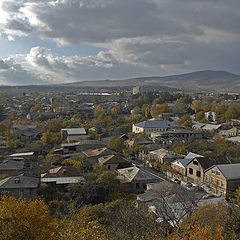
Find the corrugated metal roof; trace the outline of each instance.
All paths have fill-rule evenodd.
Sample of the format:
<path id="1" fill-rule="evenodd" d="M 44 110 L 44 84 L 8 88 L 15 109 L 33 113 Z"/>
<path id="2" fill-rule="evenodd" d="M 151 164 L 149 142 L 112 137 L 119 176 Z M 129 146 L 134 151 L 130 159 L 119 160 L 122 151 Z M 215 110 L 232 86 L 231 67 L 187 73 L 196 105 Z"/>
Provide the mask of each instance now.
<path id="1" fill-rule="evenodd" d="M 169 121 L 156 118 L 157 119 L 152 119 L 145 121 L 135 124 L 135 126 L 139 127 L 148 128 L 175 128 L 179 127 L 178 125 Z"/>
<path id="2" fill-rule="evenodd" d="M 11 157 L 15 157 L 28 156 L 33 156 L 34 154 L 34 152 L 26 152 L 24 153 L 17 153 L 9 155 Z"/>
<path id="3" fill-rule="evenodd" d="M 1 163 L 0 164 L 0 170 L 18 170 L 23 169 L 24 165 L 24 161 L 16 161 L 12 160 L 8 159 L 10 160 L 6 160 Z"/>
<path id="4" fill-rule="evenodd" d="M 21 176 L 15 176 L 9 177 L 0 181 L 0 189 L 7 189 L 24 188 L 37 188 L 39 183 L 39 178 L 33 177 L 25 176 L 19 175 Z"/>
<path id="5" fill-rule="evenodd" d="M 63 184 L 78 183 L 85 181 L 84 177 L 82 176 L 78 176 L 80 177 L 64 177 L 48 178 L 41 178 L 41 182 L 43 183 L 47 183 L 56 182 L 56 184 Z"/>
<path id="6" fill-rule="evenodd" d="M 67 134 L 70 135 L 79 135 L 77 134 L 81 135 L 85 135 L 86 133 L 85 129 L 83 128 L 67 128 L 65 129 L 61 129 L 61 131 L 67 131 Z"/>
<path id="7" fill-rule="evenodd" d="M 236 164 L 228 164 L 216 165 L 216 166 L 222 173 L 225 177 L 225 178 L 230 180 L 231 179 L 240 179 L 240 163 Z"/>
<path id="8" fill-rule="evenodd" d="M 202 128 L 202 129 L 207 130 L 216 130 L 220 128 L 221 126 L 221 124 L 215 125 L 211 124 L 207 124 L 203 127 Z"/>

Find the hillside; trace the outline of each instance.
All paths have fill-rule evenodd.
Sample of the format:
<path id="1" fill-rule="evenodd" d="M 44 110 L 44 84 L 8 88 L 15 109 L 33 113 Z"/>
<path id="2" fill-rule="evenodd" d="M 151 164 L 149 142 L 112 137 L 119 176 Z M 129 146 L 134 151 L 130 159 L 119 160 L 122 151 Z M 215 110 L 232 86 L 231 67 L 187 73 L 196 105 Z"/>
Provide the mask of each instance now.
<path id="1" fill-rule="evenodd" d="M 149 77 L 142 77 L 123 80 L 112 80 L 90 81 L 85 81 L 60 85 L 66 87 L 96 87 L 124 87 L 140 85 L 143 86 L 154 86 L 158 87 L 163 86 L 167 87 L 180 89 L 185 90 L 207 90 L 232 91 L 240 88 L 240 76 L 232 74 L 228 72 L 222 71 L 213 71 L 207 70 L 205 71 L 201 71 L 184 74 L 160 77 L 159 76 Z"/>
<path id="2" fill-rule="evenodd" d="M 95 90 L 100 91 L 100 89 L 103 91 L 110 89 L 116 90 L 122 88 L 130 90 L 134 86 L 141 85 L 139 86 L 144 86 L 149 89 L 152 89 L 168 91 L 176 90 L 195 91 L 212 91 L 223 92 L 240 91 L 240 76 L 228 72 L 222 71 L 215 71 L 208 70 L 204 71 L 200 71 L 189 73 L 177 75 L 166 76 L 160 77 L 161 76 L 144 77 L 134 78 L 122 80 L 107 80 L 89 81 L 85 81 L 63 84 L 35 85 L 12 87 L 0 86 L 0 90 L 17 90 L 50 91 L 79 90 L 88 91 Z"/>

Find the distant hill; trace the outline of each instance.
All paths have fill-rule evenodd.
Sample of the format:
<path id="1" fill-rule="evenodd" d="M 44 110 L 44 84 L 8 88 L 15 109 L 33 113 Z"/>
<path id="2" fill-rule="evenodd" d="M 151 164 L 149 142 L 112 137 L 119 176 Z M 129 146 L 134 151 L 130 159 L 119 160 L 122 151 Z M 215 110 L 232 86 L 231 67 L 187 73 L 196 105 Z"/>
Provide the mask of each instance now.
<path id="1" fill-rule="evenodd" d="M 153 89 L 169 91 L 177 90 L 194 91 L 212 91 L 223 92 L 240 91 L 240 76 L 224 71 L 216 71 L 206 70 L 204 71 L 199 71 L 190 73 L 160 77 L 159 76 L 147 77 L 143 77 L 120 80 L 108 80 L 88 81 L 84 81 L 64 84 L 46 85 L 38 85 L 11 87 L 0 87 L 0 90 L 8 89 L 21 90 L 47 91 L 82 90 L 95 90 L 102 91 L 110 89 L 117 89 L 122 88 L 130 90 L 134 86 L 138 85 L 143 86 L 148 89 Z"/>
<path id="2" fill-rule="evenodd" d="M 240 91 L 240 76 L 228 72 L 222 71 L 215 71 L 207 70 L 205 71 L 200 71 L 184 74 L 168 76 L 160 77 L 159 76 L 134 78 L 123 80 L 110 80 L 90 81 L 86 81 L 78 82 L 67 84 L 63 84 L 60 86 L 71 87 L 103 87 L 130 87 L 138 85 L 143 86 L 161 87 L 166 87 L 184 90 L 208 90 L 231 91 L 239 89 Z"/>

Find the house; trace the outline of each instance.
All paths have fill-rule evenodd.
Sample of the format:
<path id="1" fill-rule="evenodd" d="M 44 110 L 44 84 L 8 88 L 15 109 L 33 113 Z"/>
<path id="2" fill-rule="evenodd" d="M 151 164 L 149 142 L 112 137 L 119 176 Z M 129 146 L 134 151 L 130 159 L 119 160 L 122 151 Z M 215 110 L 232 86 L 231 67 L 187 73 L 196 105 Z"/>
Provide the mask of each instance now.
<path id="1" fill-rule="evenodd" d="M 203 157 L 203 156 L 190 152 L 185 157 L 181 159 L 177 159 L 171 163 L 172 170 L 173 168 L 175 172 L 174 175 L 173 173 L 174 177 L 181 178 L 183 180 L 187 180 L 187 169 L 188 165 L 192 160 L 193 159 L 197 157 Z"/>
<path id="2" fill-rule="evenodd" d="M 39 186 L 40 180 L 39 178 L 20 175 L 18 176 L 12 176 L 4 179 L 0 181 L 0 192 L 3 194 L 7 194 L 12 195 L 18 198 L 20 197 L 27 198 L 35 198 L 37 195 L 37 190 Z"/>
<path id="3" fill-rule="evenodd" d="M 207 124 L 201 128 L 203 129 L 201 130 L 212 131 L 217 131 L 221 129 L 222 125 L 223 124 L 216 124 L 218 125 L 211 124 Z"/>
<path id="4" fill-rule="evenodd" d="M 238 136 L 239 132 L 239 131 L 240 130 L 235 127 L 232 128 L 227 130 L 221 130 L 219 133 L 220 136 L 225 137 L 231 137 Z"/>
<path id="5" fill-rule="evenodd" d="M 14 136 L 21 141 L 26 141 L 39 140 L 41 137 L 41 135 L 39 131 L 38 130 L 36 125 L 14 125 L 13 128 Z"/>
<path id="6" fill-rule="evenodd" d="M 205 176 L 204 180 L 205 184 L 208 188 L 210 193 L 217 196 L 223 196 L 227 198 L 231 197 L 234 192 L 240 185 L 240 164 L 223 164 L 219 165 L 215 165 L 211 167 L 205 172 Z"/>
<path id="7" fill-rule="evenodd" d="M 233 136 L 235 137 L 226 138 L 226 140 L 231 141 L 233 143 L 240 143 L 240 136 Z"/>
<path id="8" fill-rule="evenodd" d="M 205 119 L 210 120 L 208 121 L 215 122 L 216 120 L 216 113 L 214 112 L 206 112 L 204 113 L 205 115 Z"/>
<path id="9" fill-rule="evenodd" d="M 15 160 L 24 159 L 29 160 L 29 159 L 33 160 L 34 156 L 36 155 L 35 152 L 26 152 L 22 153 L 16 153 L 9 155 L 9 158 L 12 159 L 17 159 Z"/>
<path id="10" fill-rule="evenodd" d="M 82 152 L 83 155 L 87 157 L 87 162 L 91 164 L 98 163 L 98 158 L 105 156 L 110 155 L 114 153 L 113 151 L 105 147 L 101 148 L 93 149 L 88 149 Z"/>
<path id="11" fill-rule="evenodd" d="M 85 179 L 82 174 L 80 170 L 71 166 L 60 166 L 62 167 L 58 167 L 50 169 L 47 173 L 41 174 L 41 183 L 43 183 L 59 187 L 63 189 L 65 189 L 68 184 L 77 183 L 81 183 L 85 181 Z"/>
<path id="12" fill-rule="evenodd" d="M 147 184 L 147 188 L 146 192 L 137 196 L 137 201 L 138 205 L 143 204 L 148 207 L 151 212 L 157 216 L 157 222 L 167 222 L 174 227 L 178 227 L 186 216 L 198 206 L 202 206 L 206 203 L 211 203 L 216 204 L 221 202 L 225 202 L 223 198 L 205 198 L 206 194 L 202 191 L 189 191 L 181 186 L 177 184 L 166 181 L 156 183 L 152 184 Z"/>
<path id="13" fill-rule="evenodd" d="M 68 184 L 79 183 L 83 183 L 85 180 L 86 179 L 82 176 L 78 176 L 74 177 L 57 177 L 45 178 L 41 178 L 41 183 L 49 184 L 63 188 L 65 188 Z"/>
<path id="14" fill-rule="evenodd" d="M 110 171 L 119 169 L 123 168 L 127 168 L 132 166 L 132 163 L 126 159 L 122 157 L 119 155 L 112 154 L 110 155 L 105 156 L 98 158 L 98 160 L 99 164 L 103 165 L 107 167 L 107 170 L 111 170 Z"/>
<path id="15" fill-rule="evenodd" d="M 151 139 L 153 139 L 155 141 L 167 141 L 171 139 L 173 141 L 187 141 L 191 138 L 196 139 L 202 139 L 202 133 L 197 131 L 192 131 L 184 129 L 175 129 L 173 130 L 172 130 L 164 132 L 152 132 L 151 135 Z"/>
<path id="16" fill-rule="evenodd" d="M 204 123 L 196 122 L 197 121 L 192 121 L 192 125 L 193 123 L 192 128 L 197 130 L 201 130 L 205 125 Z"/>
<path id="17" fill-rule="evenodd" d="M 125 145 L 128 147 L 131 147 L 135 145 L 147 145 L 152 143 L 152 141 L 150 141 L 145 138 L 136 138 L 132 139 L 129 139 L 125 141 Z"/>
<path id="18" fill-rule="evenodd" d="M 215 157 L 217 158 L 209 157 L 197 157 L 195 158 L 194 158 L 188 163 L 187 168 L 187 176 L 188 180 L 192 182 L 200 185 L 204 183 L 204 176 L 206 171 L 211 167 L 218 164 L 231 164 L 230 160 L 226 157 Z"/>
<path id="19" fill-rule="evenodd" d="M 163 148 L 159 149 L 149 152 L 149 159 L 153 159 L 154 160 L 161 163 L 162 165 L 165 162 L 171 162 L 178 158 L 181 158 L 182 156 L 171 151 L 167 150 Z"/>
<path id="20" fill-rule="evenodd" d="M 24 169 L 24 161 L 17 161 L 9 159 L 8 160 L 4 160 L 1 164 L 0 162 L 0 174 L 6 174 L 10 176 L 15 176 L 20 174 L 23 173 Z"/>
<path id="21" fill-rule="evenodd" d="M 67 128 L 65 129 L 61 129 L 61 133 L 62 139 L 67 139 L 68 141 L 69 142 L 76 141 L 78 140 L 85 135 L 86 135 L 86 132 L 84 128 Z"/>
<path id="22" fill-rule="evenodd" d="M 63 152 L 63 154 L 66 154 L 80 152 L 84 151 L 88 149 L 92 149 L 106 147 L 107 145 L 104 141 L 94 140 L 80 140 L 79 142 L 71 143 L 62 144 Z"/>
<path id="23" fill-rule="evenodd" d="M 54 112 L 30 112 L 32 113 L 28 113 L 26 117 L 28 119 L 34 121 L 40 120 L 42 121 L 46 121 L 50 119 L 54 119 L 58 117 L 59 115 L 58 113 Z"/>
<path id="24" fill-rule="evenodd" d="M 41 178 L 49 178 L 54 177 L 52 178 L 61 177 L 69 177 L 82 176 L 82 172 L 78 169 L 71 166 L 61 166 L 59 167 L 53 168 L 51 169 L 46 173 L 41 174 Z"/>
<path id="25" fill-rule="evenodd" d="M 118 174 L 118 178 L 124 190 L 128 192 L 138 194 L 143 193 L 146 189 L 147 182 L 148 183 L 152 183 L 161 181 L 163 181 L 158 178 L 147 172 L 137 167 L 131 167 L 127 168 L 119 169 L 117 170 Z"/>
<path id="26" fill-rule="evenodd" d="M 139 152 L 139 159 L 146 162 L 149 161 L 149 152 L 162 148 L 162 145 L 154 143 L 149 144 L 145 145 L 143 149 Z"/>
<path id="27" fill-rule="evenodd" d="M 147 136 L 150 137 L 152 132 L 162 132 L 167 131 L 173 129 L 179 128 L 181 127 L 172 122 L 165 120 L 163 120 L 158 118 L 155 118 L 145 121 L 135 124 L 133 124 L 132 128 L 132 132 L 135 133 L 146 133 Z"/>

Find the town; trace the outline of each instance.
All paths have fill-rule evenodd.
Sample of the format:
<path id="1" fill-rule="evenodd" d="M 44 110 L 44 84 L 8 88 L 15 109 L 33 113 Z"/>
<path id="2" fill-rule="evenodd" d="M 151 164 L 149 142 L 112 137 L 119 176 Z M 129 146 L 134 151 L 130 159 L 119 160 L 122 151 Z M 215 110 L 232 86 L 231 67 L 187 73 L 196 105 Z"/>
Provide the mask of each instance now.
<path id="1" fill-rule="evenodd" d="M 55 229 L 57 237 L 48 239 L 183 239 L 181 234 L 195 234 L 197 240 L 201 230 L 193 226 L 190 230 L 186 227 L 193 222 L 211 224 L 212 232 L 208 229 L 208 239 L 223 239 L 224 234 L 232 234 L 232 239 L 239 239 L 238 227 L 230 227 L 229 224 L 239 218 L 240 194 L 240 99 L 238 93 L 221 94 L 206 92 L 185 92 L 177 90 L 170 91 L 146 89 L 142 86 L 136 86 L 131 89 L 103 89 L 107 91 L 29 91 L 1 90 L 0 96 L 0 191 L 2 196 L 9 196 L 18 199 L 18 204 L 39 199 L 48 205 L 52 216 L 59 218 L 68 217 L 64 222 L 60 238 L 61 229 Z M 74 212 L 81 211 L 78 215 L 69 217 L 70 206 Z M 215 238 L 210 238 L 211 234 L 220 234 Z M 87 238 L 92 234 L 96 234 L 95 238 Z M 71 238 L 75 234 L 76 238 Z"/>

